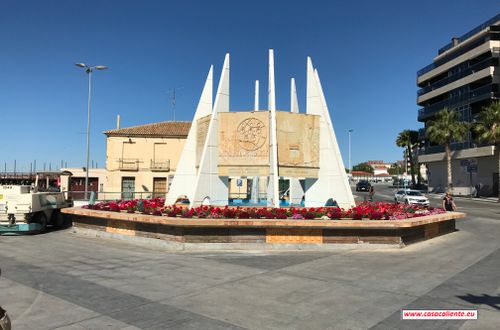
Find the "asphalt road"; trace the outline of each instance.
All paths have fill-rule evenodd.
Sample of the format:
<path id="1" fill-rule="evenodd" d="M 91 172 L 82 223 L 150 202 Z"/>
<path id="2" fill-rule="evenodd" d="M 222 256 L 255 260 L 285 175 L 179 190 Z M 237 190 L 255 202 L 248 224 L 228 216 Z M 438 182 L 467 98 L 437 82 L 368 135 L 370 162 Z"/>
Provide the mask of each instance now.
<path id="1" fill-rule="evenodd" d="M 78 236 L 69 230 L 55 231 L 36 236 L 0 237 L 0 303 L 10 314 L 15 329 L 257 329 L 495 329 L 500 325 L 500 208 L 498 204 L 476 201 L 457 201 L 460 210 L 468 212 L 469 217 L 457 221 L 457 232 L 399 249 L 373 250 L 342 250 L 330 252 L 208 252 L 176 253 L 140 247 L 119 241 Z M 472 321 L 401 321 L 401 309 L 477 309 L 480 319 Z M 392 189 L 377 184 L 375 200 L 391 200 Z M 432 203 L 439 204 L 439 198 L 433 198 Z"/>
<path id="2" fill-rule="evenodd" d="M 455 202 L 459 211 L 467 213 L 471 217 L 485 217 L 489 218 L 492 217 L 500 220 L 500 204 L 493 202 L 490 200 L 479 199 L 464 197 L 455 197 Z M 394 194 L 398 189 L 387 184 L 374 184 L 375 193 L 374 197 L 374 201 L 387 202 L 394 202 Z M 443 195 L 431 194 L 426 194 L 430 201 L 430 205 L 436 207 L 441 207 Z M 356 192 L 354 186 L 351 187 L 356 201 L 362 201 L 368 199 L 368 192 Z"/>

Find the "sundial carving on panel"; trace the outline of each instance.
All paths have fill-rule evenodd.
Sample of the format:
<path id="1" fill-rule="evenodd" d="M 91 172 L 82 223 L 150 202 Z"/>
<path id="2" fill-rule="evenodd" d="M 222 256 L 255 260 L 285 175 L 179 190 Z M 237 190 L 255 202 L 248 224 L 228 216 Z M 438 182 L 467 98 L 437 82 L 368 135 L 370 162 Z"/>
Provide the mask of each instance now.
<path id="1" fill-rule="evenodd" d="M 256 118 L 251 117 L 244 120 L 238 125 L 237 130 L 237 137 L 240 147 L 248 151 L 254 151 L 259 149 L 263 146 L 267 139 L 267 132 L 265 124 L 263 122 Z"/>
<path id="2" fill-rule="evenodd" d="M 219 175 L 230 176 L 264 176 L 268 174 L 269 170 L 269 113 L 264 111 L 251 113 L 249 112 L 235 112 L 219 113 L 219 135 L 218 158 Z"/>

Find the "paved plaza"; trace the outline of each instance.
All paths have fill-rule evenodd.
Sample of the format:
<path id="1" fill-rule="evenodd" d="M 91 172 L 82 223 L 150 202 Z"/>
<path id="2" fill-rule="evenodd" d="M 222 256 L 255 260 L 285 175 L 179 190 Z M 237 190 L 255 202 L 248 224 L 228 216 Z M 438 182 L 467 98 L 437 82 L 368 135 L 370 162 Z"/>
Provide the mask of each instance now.
<path id="1" fill-rule="evenodd" d="M 344 250 L 324 252 L 166 252 L 109 239 L 98 239 L 79 236 L 68 230 L 50 232 L 42 235 L 0 237 L 0 303 L 10 314 L 14 329 L 298 329 L 497 329 L 500 321 L 500 207 L 494 203 L 457 200 L 460 210 L 470 213 L 467 219 L 457 220 L 457 232 L 401 249 L 373 250 Z M 479 319 L 472 321 L 400 321 L 400 309 L 479 309 Z M 390 199 L 393 190 L 377 185 L 377 199 Z M 362 192 L 356 198 L 363 198 Z M 439 199 L 432 199 L 434 205 Z"/>

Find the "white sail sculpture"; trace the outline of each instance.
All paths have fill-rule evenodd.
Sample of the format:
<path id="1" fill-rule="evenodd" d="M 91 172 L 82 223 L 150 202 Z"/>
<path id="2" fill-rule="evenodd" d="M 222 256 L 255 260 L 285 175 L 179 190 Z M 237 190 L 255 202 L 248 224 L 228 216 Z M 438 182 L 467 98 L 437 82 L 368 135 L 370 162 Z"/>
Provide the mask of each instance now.
<path id="1" fill-rule="evenodd" d="M 267 206 L 279 207 L 279 177 L 290 180 L 290 202 L 295 205 L 299 204 L 303 201 L 307 207 L 324 206 L 330 197 L 342 207 L 348 208 L 355 204 L 348 182 L 326 101 L 317 72 L 312 65 L 311 59 L 307 58 L 307 87 L 306 114 L 299 114 L 297 93 L 294 79 L 291 80 L 290 94 L 291 92 L 290 112 L 277 111 L 276 106 L 274 64 L 274 51 L 269 49 L 268 110 L 259 109 L 258 100 L 258 81 L 256 83 L 254 112 L 230 112 L 229 94 L 229 76 L 230 72 L 229 53 L 225 58 L 214 104 L 212 101 L 213 67 L 210 68 L 174 178 L 166 199 L 166 204 L 172 204 L 182 195 L 188 198 L 191 206 L 197 206 L 201 204 L 228 205 L 230 178 L 244 178 L 253 179 L 252 196 L 259 193 L 257 178 L 263 180 L 267 179 Z"/>
<path id="2" fill-rule="evenodd" d="M 259 176 L 255 176 L 252 178 L 252 182 L 251 193 L 250 202 L 253 204 L 259 204 L 260 200 L 260 193 Z M 256 80 L 255 83 L 254 107 L 254 111 L 259 111 L 259 80 Z"/>
<path id="3" fill-rule="evenodd" d="M 167 205 L 174 204 L 179 197 L 186 196 L 191 202 L 194 198 L 196 185 L 198 177 L 198 173 L 196 161 L 197 153 L 197 142 L 196 138 L 197 134 L 197 120 L 211 114 L 213 108 L 212 104 L 213 76 L 213 66 L 211 66 L 194 116 L 184 147 L 178 162 L 173 182 L 172 182 L 165 202 Z"/>
<path id="4" fill-rule="evenodd" d="M 300 205 L 304 196 L 304 190 L 300 182 L 300 178 L 289 178 L 289 200 L 291 205 Z M 294 78 L 291 78 L 291 88 L 290 93 L 291 97 L 290 102 L 291 113 L 299 113 L 299 108 L 295 80 Z"/>
<path id="5" fill-rule="evenodd" d="M 318 179 L 306 178 L 305 191 L 305 206 L 310 207 L 322 206 L 329 197 L 336 201 L 340 207 L 347 208 L 351 207 L 355 205 L 354 200 L 338 145 L 327 105 L 317 71 L 313 67 L 311 58 L 307 57 L 307 91 L 306 110 L 307 114 L 320 115 L 320 159 Z"/>
<path id="6" fill-rule="evenodd" d="M 210 204 L 215 205 L 228 205 L 228 177 L 218 176 L 218 114 L 222 112 L 229 112 L 229 89 L 229 77 L 230 71 L 229 54 L 226 54 L 213 108 L 203 149 L 200 160 L 196 185 L 195 188 L 194 198 L 190 200 L 191 206 L 200 204 L 205 201 Z"/>
<path id="7" fill-rule="evenodd" d="M 279 207 L 279 187 L 278 164 L 277 139 L 276 116 L 275 87 L 274 62 L 274 52 L 271 48 L 269 51 L 269 66 L 268 99 L 269 121 L 269 156 L 270 158 L 268 183 L 267 196 L 268 206 Z"/>

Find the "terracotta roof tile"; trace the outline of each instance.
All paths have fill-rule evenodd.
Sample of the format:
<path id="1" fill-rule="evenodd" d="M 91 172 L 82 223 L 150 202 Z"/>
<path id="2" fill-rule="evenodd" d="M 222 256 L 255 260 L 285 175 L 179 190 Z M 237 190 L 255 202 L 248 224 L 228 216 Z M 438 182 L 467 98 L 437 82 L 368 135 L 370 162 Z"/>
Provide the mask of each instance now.
<path id="1" fill-rule="evenodd" d="M 365 171 L 352 171 L 352 175 L 355 176 L 373 176 L 373 174 Z"/>
<path id="2" fill-rule="evenodd" d="M 104 134 L 108 136 L 122 136 L 153 137 L 187 137 L 191 126 L 191 122 L 179 121 L 167 121 L 161 122 L 135 126 L 105 131 Z"/>

